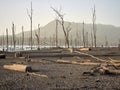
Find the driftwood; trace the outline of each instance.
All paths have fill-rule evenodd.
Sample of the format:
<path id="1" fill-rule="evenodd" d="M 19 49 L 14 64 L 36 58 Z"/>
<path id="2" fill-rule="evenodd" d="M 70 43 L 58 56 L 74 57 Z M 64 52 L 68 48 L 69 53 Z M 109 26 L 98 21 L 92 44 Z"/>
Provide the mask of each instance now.
<path id="1" fill-rule="evenodd" d="M 88 48 L 81 48 L 78 50 L 83 51 L 90 51 L 92 49 Z"/>
<path id="2" fill-rule="evenodd" d="M 83 65 L 91 65 L 89 66 L 93 65 L 91 66 L 96 66 L 100 64 L 101 63 L 88 62 L 80 62 L 72 61 L 64 60 L 61 59 L 56 61 L 57 63 L 70 64 Z"/>
<path id="3" fill-rule="evenodd" d="M 48 76 L 46 75 L 41 74 L 43 75 L 35 73 L 34 72 L 30 73 L 32 72 L 26 72 L 30 75 L 33 75 L 41 77 L 48 78 Z"/>
<path id="4" fill-rule="evenodd" d="M 101 59 L 92 55 L 85 53 L 77 51 L 73 51 L 80 54 L 89 56 L 95 59 L 100 62 L 106 62 L 106 60 Z"/>
<path id="5" fill-rule="evenodd" d="M 101 62 L 103 63 L 99 62 L 89 62 L 85 61 L 87 62 L 82 62 L 72 61 L 60 59 L 55 62 L 65 64 L 70 64 L 83 65 L 93 66 L 97 66 L 103 64 L 107 66 L 107 65 L 111 66 L 115 66 L 113 67 L 117 68 L 120 67 L 120 64 L 118 63 L 116 64 L 115 62 L 114 65 L 113 65 L 112 61 L 110 64 L 105 63 Z M 112 64 L 111 65 L 111 63 L 112 63 Z"/>
<path id="6" fill-rule="evenodd" d="M 69 53 L 67 52 L 72 53 L 73 51 L 73 49 L 71 48 L 66 48 L 68 49 L 63 49 L 62 53 Z"/>
<path id="7" fill-rule="evenodd" d="M 91 69 L 90 74 L 93 74 L 97 72 L 97 73 L 104 74 L 120 74 L 120 69 L 119 68 L 120 64 L 118 64 L 118 61 L 116 65 L 116 62 L 115 64 L 116 60 L 114 60 L 110 58 L 109 59 L 111 60 L 104 60 L 89 54 L 77 51 L 74 51 L 80 54 L 86 55 L 91 57 L 95 59 L 101 63 L 101 64 L 98 65 L 98 66 Z M 114 69 L 112 69 L 108 68 L 109 65 L 110 67 L 110 65 L 114 67 Z"/>
<path id="8" fill-rule="evenodd" d="M 109 70 L 105 73 L 110 74 L 120 75 L 120 70 Z"/>
<path id="9" fill-rule="evenodd" d="M 92 55 L 85 53 L 77 51 L 74 51 L 74 52 L 85 55 L 89 56 L 95 59 L 99 62 L 105 63 L 109 63 L 115 67 L 117 70 L 118 66 L 120 66 L 118 63 L 117 65 L 112 61 L 114 60 L 107 60 L 101 59 Z"/>
<path id="10" fill-rule="evenodd" d="M 18 64 L 14 64 L 12 65 L 4 65 L 3 68 L 5 69 L 18 71 L 24 72 L 31 71 L 33 69 L 31 67 L 27 65 Z"/>
<path id="11" fill-rule="evenodd" d="M 115 69 L 111 69 L 104 67 L 99 67 L 98 69 L 96 68 L 97 69 L 92 69 L 90 72 L 91 75 L 98 73 L 104 75 L 102 74 L 107 74 L 110 75 L 108 74 L 112 75 L 110 74 L 115 75 L 120 75 L 120 70 L 115 70 L 117 69 L 113 70 Z"/>

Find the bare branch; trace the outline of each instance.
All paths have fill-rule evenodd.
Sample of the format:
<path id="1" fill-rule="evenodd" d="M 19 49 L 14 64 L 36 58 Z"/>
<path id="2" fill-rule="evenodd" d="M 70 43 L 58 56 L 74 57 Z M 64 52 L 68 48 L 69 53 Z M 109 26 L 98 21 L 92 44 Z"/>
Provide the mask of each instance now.
<path id="1" fill-rule="evenodd" d="M 27 8 L 26 10 L 29 17 L 30 19 L 31 17 L 31 16 Z"/>

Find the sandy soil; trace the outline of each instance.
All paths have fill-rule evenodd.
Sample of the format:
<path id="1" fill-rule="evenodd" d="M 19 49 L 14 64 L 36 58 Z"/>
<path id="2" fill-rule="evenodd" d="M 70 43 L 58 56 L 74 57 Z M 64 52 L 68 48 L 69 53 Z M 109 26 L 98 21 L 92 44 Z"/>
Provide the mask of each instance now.
<path id="1" fill-rule="evenodd" d="M 55 57 L 44 57 L 40 58 L 40 57 L 38 58 L 31 58 L 31 60 L 30 62 L 26 62 L 25 59 L 12 58 L 0 59 L 0 90 L 120 90 L 120 75 L 92 75 L 94 76 L 88 75 L 83 75 L 84 70 L 86 72 L 90 70 L 93 66 L 86 66 L 70 64 L 55 63 L 55 61 L 59 59 L 58 57 L 54 58 Z M 12 64 L 17 62 L 22 62 L 26 64 L 31 65 L 34 73 L 42 75 L 46 75 L 49 77 L 47 78 L 43 77 L 26 73 L 14 71 L 6 70 L 3 67 L 3 65 L 8 64 Z M 86 57 L 63 57 L 62 59 L 78 61 L 83 60 L 89 60 L 92 58 Z M 118 59 L 120 58 L 118 55 L 117 57 L 113 57 L 113 58 Z M 106 57 L 101 57 L 104 58 L 108 58 Z"/>

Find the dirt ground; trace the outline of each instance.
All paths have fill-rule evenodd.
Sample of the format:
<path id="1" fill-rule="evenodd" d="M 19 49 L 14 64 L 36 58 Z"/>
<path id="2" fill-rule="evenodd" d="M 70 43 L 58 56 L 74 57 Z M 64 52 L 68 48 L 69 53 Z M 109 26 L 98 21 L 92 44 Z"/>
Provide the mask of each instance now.
<path id="1" fill-rule="evenodd" d="M 86 66 L 70 64 L 58 63 L 54 62 L 59 59 L 61 58 L 55 57 L 47 57 L 31 58 L 29 62 L 28 60 L 26 63 L 25 59 L 13 58 L 6 57 L 6 59 L 0 59 L 0 90 L 120 90 L 120 75 L 98 75 L 100 74 L 94 75 L 83 75 L 83 72 L 91 71 L 89 70 L 94 66 Z M 12 64 L 17 62 L 22 62 L 32 67 L 34 73 L 39 74 L 37 75 L 32 75 L 27 73 L 14 71 L 4 69 L 3 66 L 3 65 L 8 64 Z M 74 56 L 76 57 L 64 57 L 61 59 L 70 60 L 78 61 L 83 60 L 91 60 L 91 58 L 87 57 L 78 57 Z M 39 75 L 47 75 L 48 77 L 49 78 L 38 76 Z M 118 59 L 120 58 L 119 56 L 118 56 L 114 57 L 111 58 Z M 106 57 L 101 57 L 104 58 L 108 58 Z"/>

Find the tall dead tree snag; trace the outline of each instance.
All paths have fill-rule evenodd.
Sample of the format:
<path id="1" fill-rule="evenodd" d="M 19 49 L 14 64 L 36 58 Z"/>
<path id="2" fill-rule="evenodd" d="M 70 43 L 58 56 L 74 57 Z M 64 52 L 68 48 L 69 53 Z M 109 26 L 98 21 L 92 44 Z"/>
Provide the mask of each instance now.
<path id="1" fill-rule="evenodd" d="M 108 43 L 107 36 L 105 36 L 105 46 L 108 47 Z"/>
<path id="2" fill-rule="evenodd" d="M 27 11 L 30 21 L 30 28 L 31 32 L 30 41 L 31 51 L 32 49 L 33 41 L 32 43 L 33 39 L 32 41 L 32 20 L 33 12 L 32 5 L 32 1 L 31 4 L 31 9 L 30 14 L 27 9 Z"/>
<path id="3" fill-rule="evenodd" d="M 93 34 L 91 29 L 91 47 L 93 47 Z"/>
<path id="4" fill-rule="evenodd" d="M 58 19 L 54 20 L 56 21 L 56 47 L 58 47 Z"/>
<path id="5" fill-rule="evenodd" d="M 83 47 L 85 47 L 85 36 L 84 25 L 84 20 L 83 23 L 83 27 L 82 31 L 83 39 Z"/>
<path id="6" fill-rule="evenodd" d="M 88 34 L 88 32 L 86 32 L 86 41 L 85 39 L 86 43 L 86 47 L 90 46 L 89 45 Z"/>
<path id="7" fill-rule="evenodd" d="M 24 27 L 22 25 L 22 50 L 24 46 Z"/>
<path id="8" fill-rule="evenodd" d="M 71 32 L 71 27 L 69 26 L 71 26 L 70 22 L 69 24 L 66 28 L 67 37 L 68 41 L 68 49 L 70 45 L 70 43 L 69 40 L 70 42 L 69 36 L 70 30 Z"/>
<path id="9" fill-rule="evenodd" d="M 13 39 L 14 51 L 16 47 L 16 43 L 15 32 L 15 27 L 13 22 L 12 24 L 12 33 Z"/>
<path id="10" fill-rule="evenodd" d="M 4 52 L 5 41 L 4 36 L 4 32 L 3 34 L 3 50 Z"/>
<path id="11" fill-rule="evenodd" d="M 39 51 L 40 49 L 40 26 L 39 28 L 40 24 L 38 24 L 38 35 L 36 31 L 35 34 L 35 35 L 37 39 L 38 49 Z"/>
<path id="12" fill-rule="evenodd" d="M 8 42 L 9 44 L 8 37 L 8 29 L 6 27 L 6 43 L 7 47 L 6 45 L 7 49 L 6 51 L 8 51 Z"/>
<path id="13" fill-rule="evenodd" d="M 41 36 L 40 33 L 40 24 L 38 24 L 38 49 L 40 49 L 40 41 L 41 43 L 40 39 L 41 41 L 40 36 Z"/>
<path id="14" fill-rule="evenodd" d="M 59 10 L 59 11 L 52 7 L 51 7 L 53 11 L 57 14 L 60 20 L 58 20 L 62 27 L 62 29 L 64 33 L 65 39 L 65 43 L 67 44 L 67 48 L 69 48 L 69 41 L 67 36 L 67 32 L 64 25 L 64 14 L 61 13 L 61 10 Z"/>
<path id="15" fill-rule="evenodd" d="M 94 41 L 94 45 L 96 48 L 96 30 L 97 32 L 96 27 L 96 15 L 95 4 L 94 7 L 92 15 L 93 28 L 93 33 Z"/>

